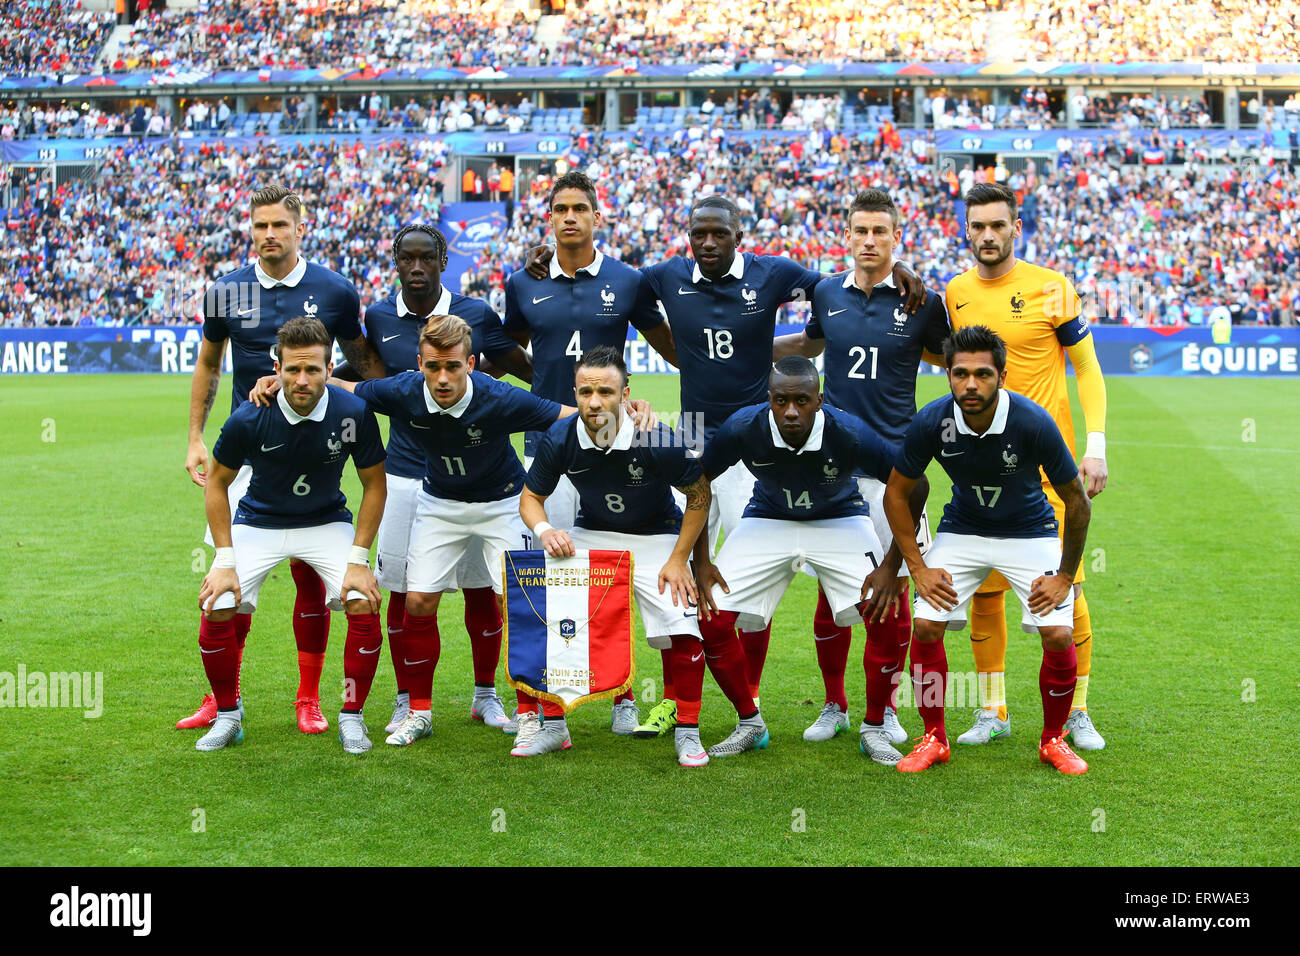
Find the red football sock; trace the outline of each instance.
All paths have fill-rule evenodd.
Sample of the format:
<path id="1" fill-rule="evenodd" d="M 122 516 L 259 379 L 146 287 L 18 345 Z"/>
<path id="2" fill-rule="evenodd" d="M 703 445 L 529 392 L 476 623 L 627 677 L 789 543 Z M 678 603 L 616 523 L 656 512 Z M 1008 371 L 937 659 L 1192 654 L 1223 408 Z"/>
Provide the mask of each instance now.
<path id="1" fill-rule="evenodd" d="M 242 663 L 246 639 L 251 629 L 252 613 L 244 614 L 237 613 L 233 619 L 237 649 L 237 655 L 236 692 L 237 696 L 241 694 Z"/>
<path id="2" fill-rule="evenodd" d="M 699 624 L 703 641 L 705 661 L 715 680 L 741 717 L 749 717 L 757 712 L 747 677 L 745 656 L 735 631 L 736 612 L 715 612 L 710 620 L 700 619 Z"/>
<path id="3" fill-rule="evenodd" d="M 866 708 L 864 720 L 869 724 L 878 725 L 883 723 L 885 707 L 897 692 L 898 676 L 901 671 L 896 659 L 895 630 L 893 621 L 882 623 L 866 623 L 867 638 L 863 658 L 863 663 L 866 680 Z"/>
<path id="4" fill-rule="evenodd" d="M 376 671 L 382 639 L 378 613 L 360 613 L 347 615 L 347 631 L 344 652 L 344 673 L 345 683 L 343 712 L 361 713 L 369 693 Z"/>
<path id="5" fill-rule="evenodd" d="M 749 696 L 755 698 L 760 697 L 760 683 L 770 642 L 771 622 L 764 628 L 757 631 L 739 631 L 739 640 L 745 658 L 748 681 Z"/>
<path id="6" fill-rule="evenodd" d="M 897 673 L 901 676 L 906 674 L 906 666 L 912 635 L 912 619 L 911 610 L 912 606 L 909 597 L 908 586 L 904 584 L 901 594 L 901 603 L 899 612 L 895 622 L 897 630 L 896 637 L 898 646 L 897 667 Z M 890 695 L 889 705 L 897 711 L 899 687 L 902 680 L 896 680 Z"/>
<path id="7" fill-rule="evenodd" d="M 518 714 L 531 713 L 536 713 L 538 710 L 538 700 L 524 691 L 516 689 L 517 708 Z"/>
<path id="8" fill-rule="evenodd" d="M 428 616 L 414 616 L 408 610 L 403 627 L 408 657 L 407 672 L 411 711 L 430 711 L 433 677 L 440 651 L 440 638 L 436 613 Z"/>
<path id="9" fill-rule="evenodd" d="M 628 701 L 635 701 L 634 693 L 630 689 L 618 695 L 614 700 L 615 704 Z"/>
<path id="10" fill-rule="evenodd" d="M 564 719 L 564 709 L 560 705 L 549 700 L 542 699 L 540 702 L 544 718 L 548 720 Z"/>
<path id="11" fill-rule="evenodd" d="M 818 601 L 813 624 L 816 654 L 825 689 L 825 702 L 837 704 L 845 713 L 848 709 L 844 680 L 852 633 L 851 628 L 835 625 L 833 612 L 819 587 Z"/>
<path id="12" fill-rule="evenodd" d="M 942 640 L 931 642 L 913 641 L 911 648 L 914 694 L 926 733 L 934 733 L 940 742 L 947 744 L 944 716 L 944 699 L 947 677 L 947 663 L 944 645 Z"/>
<path id="13" fill-rule="evenodd" d="M 663 678 L 661 700 L 676 700 L 674 677 L 674 672 L 672 666 L 672 661 L 674 653 L 673 648 L 661 650 Z"/>
<path id="14" fill-rule="evenodd" d="M 1039 745 L 1046 744 L 1054 737 L 1059 738 L 1063 735 L 1063 726 L 1069 714 L 1077 677 L 1077 655 L 1075 646 L 1071 644 L 1065 650 L 1054 650 L 1044 649 L 1039 678 L 1040 691 L 1044 718 L 1044 726 Z"/>
<path id="15" fill-rule="evenodd" d="M 409 683 L 404 657 L 407 649 L 404 634 L 404 625 L 406 598 L 405 592 L 391 592 L 386 611 L 386 623 L 390 653 L 395 675 L 398 693 L 407 692 Z"/>
<path id="16" fill-rule="evenodd" d="M 679 682 L 676 688 L 677 716 L 679 725 L 698 725 L 701 703 L 705 664 L 702 642 L 692 636 L 674 635 L 672 650 L 664 651 L 665 667 L 670 656 L 675 658 L 673 674 Z"/>
<path id="17" fill-rule="evenodd" d="M 464 589 L 464 623 L 470 637 L 475 685 L 494 686 L 501 648 L 502 621 L 495 591 L 490 587 L 484 588 Z"/>
<path id="18" fill-rule="evenodd" d="M 315 570 L 304 561 L 290 563 L 291 573 L 297 587 L 293 618 L 293 628 L 298 649 L 300 682 L 297 695 L 299 699 L 320 698 L 320 676 L 324 666 L 330 623 L 330 613 L 325 604 L 325 584 Z"/>
<path id="19" fill-rule="evenodd" d="M 238 657 L 237 639 L 233 620 L 219 622 L 202 617 L 199 630 L 199 643 L 203 665 L 219 709 L 231 709 L 237 707 Z"/>

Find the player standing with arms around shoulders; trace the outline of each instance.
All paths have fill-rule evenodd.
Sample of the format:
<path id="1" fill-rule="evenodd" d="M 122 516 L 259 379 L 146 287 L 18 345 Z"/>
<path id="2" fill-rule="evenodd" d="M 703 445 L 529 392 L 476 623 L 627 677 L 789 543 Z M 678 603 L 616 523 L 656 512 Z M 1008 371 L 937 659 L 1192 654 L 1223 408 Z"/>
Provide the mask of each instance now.
<path id="1" fill-rule="evenodd" d="M 192 379 L 186 467 L 195 485 L 205 486 L 208 457 L 202 434 L 219 388 L 224 347 L 230 341 L 234 376 L 231 411 L 239 407 L 262 376 L 272 374 L 277 330 L 292 317 L 316 317 L 358 371 L 375 377 L 383 373 L 377 357 L 367 345 L 359 321 L 359 296 L 349 279 L 300 257 L 300 246 L 306 230 L 301 199 L 283 186 L 273 185 L 254 192 L 250 200 L 252 237 L 257 260 L 215 281 L 205 294 L 203 336 Z M 298 727 L 304 733 L 322 732 L 329 727 L 320 709 L 319 683 L 329 632 L 329 618 L 323 581 L 307 563 L 291 561 L 291 571 L 297 590 L 292 624 L 298 648 L 300 679 L 296 703 Z M 210 694 L 195 713 L 177 723 L 181 729 L 208 726 L 216 717 L 217 704 Z M 230 487 L 232 510 L 246 489 L 252 470 L 243 466 Z M 251 622 L 250 615 L 236 614 L 235 627 L 240 656 Z"/>
<path id="2" fill-rule="evenodd" d="M 954 331 L 977 323 L 991 329 L 1004 340 L 1007 350 L 1007 389 L 1026 396 L 1047 410 L 1059 427 L 1067 446 L 1074 452 L 1074 430 L 1065 375 L 1066 354 L 1074 368 L 1087 431 L 1087 446 L 1078 466 L 1090 498 L 1104 490 L 1109 476 L 1105 456 L 1106 387 L 1093 340 L 1074 288 L 1065 275 L 1016 259 L 1013 248 L 1022 228 L 1014 192 L 999 183 L 976 184 L 966 195 L 967 235 L 977 259 L 977 266 L 951 279 L 946 290 L 946 306 Z M 973 727 L 957 739 L 959 743 L 982 744 L 1010 733 L 1005 696 L 1005 655 L 1007 639 L 1004 595 L 1008 582 L 995 572 L 976 595 L 972 605 L 971 636 L 982 700 Z M 1081 565 L 1074 574 L 1074 616 L 1072 631 L 1079 661 L 1077 686 L 1065 730 L 1080 750 L 1100 750 L 1106 743 L 1093 725 L 1086 707 L 1094 636 L 1087 601 L 1083 592 L 1084 571 Z M 1060 524 L 1065 506 L 1045 478 L 1043 488 Z"/>
<path id="3" fill-rule="evenodd" d="M 204 502 L 217 552 L 198 597 L 203 614 L 199 642 L 203 661 L 219 711 L 210 731 L 195 744 L 200 751 L 216 750 L 243 739 L 242 710 L 237 700 L 240 649 L 234 623 L 236 611 L 251 615 L 266 577 L 285 558 L 301 560 L 322 577 L 329 602 L 338 610 L 345 595 L 348 627 L 344 656 L 345 706 L 340 716 L 340 739 L 346 752 L 360 754 L 372 748 L 362 716 L 382 642 L 378 614 L 381 598 L 367 558 L 385 504 L 384 451 L 377 423 L 364 404 L 345 391 L 327 386 L 333 337 L 318 320 L 301 317 L 285 323 L 277 332 L 276 371 L 283 384 L 271 406 L 244 403 L 229 417 L 213 449 Z M 340 484 L 344 465 L 351 456 L 364 489 L 355 532 Z M 253 472 L 232 520 L 228 491 L 246 462 Z"/>
<path id="4" fill-rule="evenodd" d="M 917 371 L 921 360 L 940 365 L 943 342 L 950 330 L 940 297 L 927 290 L 921 309 L 908 313 L 905 292 L 896 284 L 891 268 L 894 251 L 902 240 L 898 209 L 887 193 L 874 188 L 859 192 L 849 206 L 845 230 L 854 268 L 825 278 L 813 289 L 811 317 L 804 331 L 777 338 L 773 351 L 775 360 L 794 353 L 813 358 L 824 353 L 825 402 L 862 420 L 888 442 L 897 446 L 914 415 Z M 896 715 L 896 680 L 904 674 L 912 630 L 905 568 L 899 567 L 901 591 L 896 613 L 882 606 L 883 620 L 867 620 L 863 665 L 868 683 L 882 679 L 894 681 L 894 690 L 882 713 L 866 712 L 859 733 L 883 726 L 893 744 L 905 743 L 907 736 Z M 814 630 L 816 652 L 827 695 L 821 716 L 803 734 L 808 741 L 826 741 L 849 728 L 844 680 L 851 641 L 851 628 L 837 626 L 823 590 L 819 588 Z M 888 550 L 894 539 L 883 510 L 884 482 L 866 475 L 857 475 L 858 489 L 869 506 L 872 523 L 882 547 Z M 917 524 L 917 541 L 923 552 L 930 542 L 928 517 L 923 509 Z"/>
<path id="5" fill-rule="evenodd" d="M 1073 572 L 1083 551 L 1091 509 L 1075 460 L 1051 416 L 1031 400 L 1006 390 L 1006 346 L 997 335 L 985 327 L 975 326 L 956 331 L 944 347 L 951 393 L 924 406 L 908 428 L 886 490 L 885 510 L 915 584 L 914 631 L 911 651 L 915 695 L 926 735 L 910 754 L 897 762 L 898 770 L 912 773 L 949 760 L 950 752 L 944 724 L 944 696 L 948 667 L 942 641 L 946 628 L 963 629 L 968 601 L 992 570 L 1004 575 L 1022 603 L 1024 629 L 1040 633 L 1044 656 L 1039 677 L 1044 719 L 1039 748 L 1040 760 L 1067 774 L 1083 774 L 1088 766 L 1064 743 L 1064 726 L 1076 683 L 1077 657 L 1071 631 L 1073 615 Z M 913 527 L 907 504 L 931 460 L 938 459 L 954 484 L 930 552 L 923 558 L 910 533 Z M 1041 485 L 1040 468 L 1064 503 L 1065 519 L 1061 529 Z M 892 762 L 872 753 L 877 762 Z"/>

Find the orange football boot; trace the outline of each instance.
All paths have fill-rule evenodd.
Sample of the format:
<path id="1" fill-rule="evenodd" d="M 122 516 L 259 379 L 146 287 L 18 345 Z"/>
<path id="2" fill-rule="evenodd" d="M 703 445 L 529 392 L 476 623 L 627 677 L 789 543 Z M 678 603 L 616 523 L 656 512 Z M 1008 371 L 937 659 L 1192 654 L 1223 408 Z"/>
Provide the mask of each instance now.
<path id="1" fill-rule="evenodd" d="M 921 739 L 909 754 L 901 759 L 897 765 L 897 769 L 902 772 L 920 772 L 937 763 L 948 763 L 950 756 L 950 746 L 940 741 L 934 733 L 929 733 Z"/>
<path id="2" fill-rule="evenodd" d="M 321 711 L 319 698 L 300 698 L 295 701 L 295 706 L 299 730 L 305 734 L 313 734 L 328 731 L 329 725 Z"/>
<path id="3" fill-rule="evenodd" d="M 192 729 L 210 726 L 215 722 L 218 710 L 214 695 L 210 693 L 204 697 L 200 706 L 194 713 L 178 721 L 176 725 L 177 729 Z"/>
<path id="4" fill-rule="evenodd" d="M 1040 746 L 1039 751 L 1040 760 L 1044 763 L 1050 763 L 1062 773 L 1077 775 L 1086 773 L 1088 769 L 1087 763 L 1075 754 L 1063 739 L 1054 737 L 1047 744 Z"/>

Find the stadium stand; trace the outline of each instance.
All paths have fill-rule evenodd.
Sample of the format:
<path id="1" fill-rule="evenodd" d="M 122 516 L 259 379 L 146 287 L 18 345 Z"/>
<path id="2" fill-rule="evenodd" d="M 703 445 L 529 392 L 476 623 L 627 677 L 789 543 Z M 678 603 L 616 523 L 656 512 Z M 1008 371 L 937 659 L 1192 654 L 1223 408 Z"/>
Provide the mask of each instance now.
<path id="1" fill-rule="evenodd" d="M 84 10 L 76 0 L 20 0 L 6 3 L 0 8 L 0 74 L 35 75 L 51 73 L 89 73 L 112 29 L 114 18 L 111 12 Z"/>

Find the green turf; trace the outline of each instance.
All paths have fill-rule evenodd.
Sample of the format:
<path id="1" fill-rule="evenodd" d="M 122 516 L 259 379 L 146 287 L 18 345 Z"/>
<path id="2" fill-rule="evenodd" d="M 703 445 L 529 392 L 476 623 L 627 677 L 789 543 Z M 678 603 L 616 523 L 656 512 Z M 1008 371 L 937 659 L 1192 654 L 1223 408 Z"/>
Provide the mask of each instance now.
<path id="1" fill-rule="evenodd" d="M 955 751 L 950 765 L 913 777 L 871 764 L 858 751 L 855 733 L 815 746 L 800 739 L 823 699 L 810 636 L 814 582 L 800 575 L 778 613 L 762 696 L 771 748 L 690 771 L 677 768 L 670 742 L 614 738 L 606 704 L 591 704 L 571 718 L 574 750 L 537 760 L 510 759 L 508 737 L 468 720 L 471 675 L 458 598 L 444 602 L 432 739 L 399 751 L 381 742 L 394 682 L 386 651 L 367 711 L 376 749 L 360 759 L 343 755 L 334 732 L 303 738 L 292 720 L 297 670 L 288 617 L 294 588 L 285 567 L 267 584 L 250 638 L 245 669 L 246 741 L 224 753 L 195 753 L 195 733 L 171 729 L 207 690 L 196 646 L 202 499 L 182 470 L 188 377 L 99 375 L 6 378 L 0 388 L 6 443 L 0 471 L 0 672 L 102 671 L 105 701 L 100 719 L 54 708 L 0 710 L 0 864 L 576 864 L 1294 864 L 1300 861 L 1293 719 L 1297 710 L 1295 542 L 1300 533 L 1293 474 L 1300 461 L 1296 421 L 1300 385 L 1293 381 L 1114 379 L 1108 382 L 1111 485 L 1097 503 L 1088 544 L 1088 594 L 1098 631 L 1091 708 L 1108 744 L 1082 779 L 1065 779 L 1036 760 L 1038 643 L 1015 632 L 1007 673 L 1014 732 L 1005 743 Z M 701 732 L 707 745 L 729 732 L 728 705 L 708 680 Z M 667 410 L 676 407 L 675 379 L 641 377 L 633 391 Z M 847 681 L 855 726 L 863 707 L 858 628 Z M 341 681 L 342 615 L 336 615 L 325 686 Z M 659 678 L 658 655 L 639 645 L 636 689 Z M 952 634 L 947 650 L 953 670 L 971 669 L 966 638 Z M 932 470 L 934 521 L 949 486 Z M 924 378 L 920 397 L 939 395 L 942 379 Z M 965 730 L 970 714 L 952 708 L 951 729 Z M 905 727 L 920 731 L 915 710 L 903 711 Z"/>

